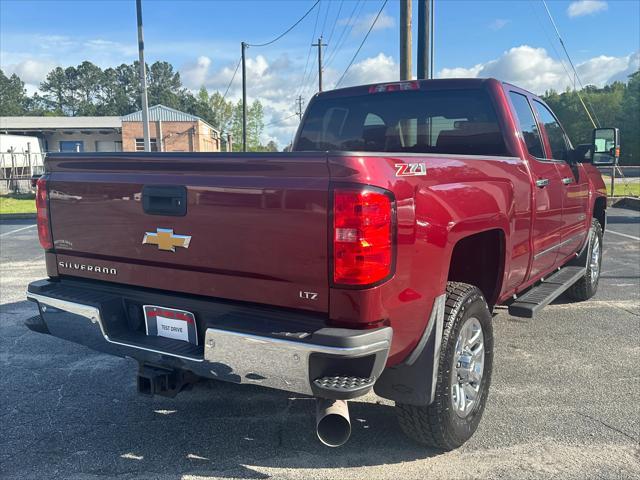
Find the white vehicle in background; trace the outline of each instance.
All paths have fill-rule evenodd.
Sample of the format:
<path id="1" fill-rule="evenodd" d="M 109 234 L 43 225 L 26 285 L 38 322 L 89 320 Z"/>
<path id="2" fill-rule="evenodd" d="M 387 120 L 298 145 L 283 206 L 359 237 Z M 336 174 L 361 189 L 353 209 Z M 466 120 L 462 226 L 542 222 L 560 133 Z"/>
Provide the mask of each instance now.
<path id="1" fill-rule="evenodd" d="M 0 194 L 11 192 L 17 193 L 21 192 L 23 193 L 32 191 L 31 179 L 34 175 L 38 176 L 42 174 L 43 170 L 44 155 L 40 139 L 33 136 L 29 136 L 0 134 Z"/>

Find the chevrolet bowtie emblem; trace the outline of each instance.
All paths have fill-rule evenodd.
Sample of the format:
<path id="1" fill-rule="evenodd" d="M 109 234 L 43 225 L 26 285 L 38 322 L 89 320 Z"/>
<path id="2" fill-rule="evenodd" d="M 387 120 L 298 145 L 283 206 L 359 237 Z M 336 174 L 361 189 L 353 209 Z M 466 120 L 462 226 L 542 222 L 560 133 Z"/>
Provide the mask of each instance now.
<path id="1" fill-rule="evenodd" d="M 157 245 L 159 250 L 170 251 L 175 252 L 175 248 L 178 247 L 188 248 L 190 243 L 191 236 L 181 235 L 175 235 L 172 229 L 157 228 L 157 232 L 146 232 L 142 242 L 144 244 Z"/>

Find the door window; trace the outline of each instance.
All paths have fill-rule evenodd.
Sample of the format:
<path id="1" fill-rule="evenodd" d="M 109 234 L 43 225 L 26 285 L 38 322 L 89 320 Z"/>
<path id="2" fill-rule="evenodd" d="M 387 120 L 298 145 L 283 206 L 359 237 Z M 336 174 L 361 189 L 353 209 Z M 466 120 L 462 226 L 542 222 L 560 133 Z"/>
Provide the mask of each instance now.
<path id="1" fill-rule="evenodd" d="M 514 108 L 515 113 L 529 154 L 537 158 L 545 158 L 544 151 L 540 135 L 534 115 L 526 96 L 515 92 L 510 92 L 509 95 Z"/>
<path id="2" fill-rule="evenodd" d="M 534 105 L 537 113 L 546 133 L 551 149 L 553 159 L 560 160 L 567 160 L 567 144 L 565 134 L 558 121 L 550 110 L 543 104 L 538 101 L 534 100 Z"/>

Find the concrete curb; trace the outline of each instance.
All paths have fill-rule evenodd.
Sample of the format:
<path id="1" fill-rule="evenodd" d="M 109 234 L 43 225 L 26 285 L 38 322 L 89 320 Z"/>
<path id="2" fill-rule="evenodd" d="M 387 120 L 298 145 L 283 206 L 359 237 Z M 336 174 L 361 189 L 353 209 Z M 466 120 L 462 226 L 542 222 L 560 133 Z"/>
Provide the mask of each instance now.
<path id="1" fill-rule="evenodd" d="M 624 208 L 633 210 L 640 211 L 640 198 L 634 197 L 609 197 L 608 202 L 609 206 L 613 206 L 617 208 Z"/>
<path id="2" fill-rule="evenodd" d="M 0 214 L 0 221 L 3 220 L 30 219 L 36 219 L 36 213 L 17 213 L 15 214 Z"/>

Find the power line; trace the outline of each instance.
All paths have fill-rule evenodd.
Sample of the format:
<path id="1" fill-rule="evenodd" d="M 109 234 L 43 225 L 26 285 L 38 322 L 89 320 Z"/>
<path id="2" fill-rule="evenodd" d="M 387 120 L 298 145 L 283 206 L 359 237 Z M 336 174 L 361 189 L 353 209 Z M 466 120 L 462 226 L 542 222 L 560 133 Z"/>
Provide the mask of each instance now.
<path id="1" fill-rule="evenodd" d="M 541 0 L 544 6 L 557 35 L 560 43 L 570 64 L 577 79 L 582 89 L 585 89 L 575 67 L 573 63 L 562 38 L 556 24 L 550 11 L 545 0 Z M 574 90 L 575 90 L 594 128 L 597 128 L 596 124 L 587 108 L 585 103 L 580 94 L 574 86 Z M 597 116 L 595 111 L 590 103 L 590 106 L 597 123 L 600 123 Z"/>
<path id="2" fill-rule="evenodd" d="M 316 0 L 316 2 L 307 10 L 305 14 L 290 27 L 285 31 L 281 34 L 272 40 L 261 44 L 246 44 L 247 46 L 256 47 L 264 47 L 276 42 L 287 34 L 292 30 L 307 17 L 310 12 L 320 3 L 320 0 Z"/>
<path id="3" fill-rule="evenodd" d="M 366 0 L 357 0 L 352 11 L 343 28 L 337 42 L 336 46 L 333 50 L 333 55 L 327 62 L 323 62 L 324 68 L 328 68 L 328 64 L 335 59 L 340 49 L 344 46 L 354 27 L 357 19 L 362 13 L 366 5 Z M 304 90 L 306 91 L 313 87 L 313 85 L 318 77 L 317 73 L 308 79 L 311 80 Z"/>
<path id="4" fill-rule="evenodd" d="M 324 36 L 324 31 L 326 24 L 330 8 L 331 8 L 331 2 L 328 2 L 327 4 L 327 8 L 325 14 L 321 31 L 321 35 Z"/>
<path id="5" fill-rule="evenodd" d="M 222 101 L 224 102 L 231 86 L 234 80 L 241 63 L 242 59 L 243 58 L 240 58 L 236 66 L 232 77 L 223 95 Z"/>
<path id="6" fill-rule="evenodd" d="M 336 42 L 335 47 L 332 51 L 329 57 L 325 63 L 327 67 L 333 60 L 336 57 L 337 53 L 344 43 L 349 36 L 344 34 L 348 31 L 350 33 L 353 28 L 355 21 L 352 20 L 356 11 L 359 7 L 364 8 L 364 3 L 361 4 L 361 0 L 357 0 L 352 11 L 343 28 Z"/>
<path id="7" fill-rule="evenodd" d="M 282 123 L 291 118 L 298 115 L 298 113 L 294 113 L 284 118 L 274 121 L 271 122 L 264 125 L 263 126 L 263 127 L 267 127 L 273 125 L 279 124 Z"/>
<path id="8" fill-rule="evenodd" d="M 568 71 L 565 64 L 560 55 L 556 47 L 549 34 L 547 25 L 543 22 L 535 8 L 533 2 L 528 2 L 529 5 L 537 20 L 540 27 L 546 38 L 548 43 L 551 47 L 555 53 L 564 69 L 565 72 L 571 81 L 571 76 Z"/>
<path id="9" fill-rule="evenodd" d="M 529 3 L 530 7 L 532 10 L 549 44 L 553 50 L 564 71 L 572 84 L 573 84 L 575 91 L 575 78 L 569 72 L 565 63 L 562 59 L 560 54 L 551 38 L 549 34 L 547 25 L 543 22 L 535 8 L 533 3 Z"/>
<path id="10" fill-rule="evenodd" d="M 338 87 L 341 82 L 344 78 L 349 69 L 352 65 L 354 61 L 375 25 L 382 12 L 387 4 L 388 0 L 384 0 L 384 1 L 379 11 L 362 41 L 342 75 L 334 87 Z"/>
<path id="11" fill-rule="evenodd" d="M 297 92 L 299 96 L 306 90 L 305 86 L 307 75 L 307 71 L 309 64 L 312 48 L 313 48 L 311 44 L 315 38 L 315 36 L 318 24 L 320 9 L 318 9 L 314 25 L 313 33 L 310 42 L 310 46 L 309 46 L 307 58 L 305 63 L 305 67 L 303 71 L 302 79 Z"/>
<path id="12" fill-rule="evenodd" d="M 332 26 L 330 34 L 328 38 L 327 43 L 330 44 L 335 30 L 335 28 L 339 20 L 339 17 L 345 0 L 341 0 L 340 3 L 335 19 Z"/>

